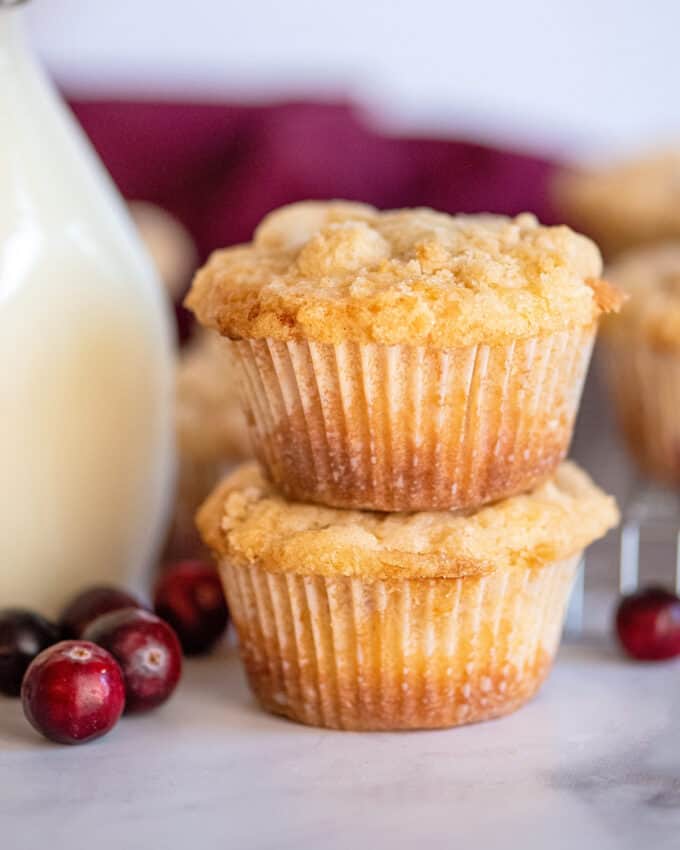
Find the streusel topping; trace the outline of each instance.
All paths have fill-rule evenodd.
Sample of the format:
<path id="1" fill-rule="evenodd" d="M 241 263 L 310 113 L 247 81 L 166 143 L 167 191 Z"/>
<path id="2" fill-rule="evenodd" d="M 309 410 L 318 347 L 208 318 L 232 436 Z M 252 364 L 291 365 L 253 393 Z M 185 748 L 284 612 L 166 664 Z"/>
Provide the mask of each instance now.
<path id="1" fill-rule="evenodd" d="M 515 496 L 467 514 L 444 511 L 390 514 L 338 509 L 286 501 L 253 462 L 243 465 L 222 482 L 198 512 L 198 527 L 207 545 L 215 552 L 241 565 L 256 564 L 271 572 L 374 578 L 454 577 L 487 573 L 500 566 L 535 567 L 574 555 L 617 523 L 618 513 L 614 500 L 603 493 L 575 464 L 565 461 L 551 479 L 527 494 Z"/>
<path id="2" fill-rule="evenodd" d="M 328 343 L 347 341 L 455 347 L 483 342 L 502 342 L 592 323 L 601 312 L 618 307 L 616 291 L 598 279 L 602 270 L 600 254 L 594 243 L 566 227 L 543 227 L 530 213 L 511 218 L 489 215 L 452 216 L 425 209 L 380 212 L 367 204 L 303 202 L 274 211 L 259 225 L 252 243 L 217 251 L 196 277 L 186 303 L 203 323 L 232 338 L 308 339 Z"/>

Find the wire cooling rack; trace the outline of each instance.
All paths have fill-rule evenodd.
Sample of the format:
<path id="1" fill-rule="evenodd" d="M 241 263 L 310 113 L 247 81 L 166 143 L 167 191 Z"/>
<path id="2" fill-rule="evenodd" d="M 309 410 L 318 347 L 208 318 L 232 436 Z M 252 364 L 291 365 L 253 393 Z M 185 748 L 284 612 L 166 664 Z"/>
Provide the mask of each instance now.
<path id="1" fill-rule="evenodd" d="M 680 494 L 674 490 L 649 483 L 638 483 L 624 506 L 620 535 L 619 574 L 619 590 L 623 595 L 637 590 L 641 580 L 646 581 L 647 577 L 641 568 L 649 562 L 642 556 L 642 545 L 648 544 L 672 547 L 672 552 L 666 552 L 664 576 L 668 575 L 672 565 L 673 585 L 676 591 L 680 593 Z M 656 571 L 652 578 L 659 579 Z"/>
<path id="2" fill-rule="evenodd" d="M 680 595 L 680 491 L 639 479 L 634 484 L 623 506 L 621 523 L 618 534 L 618 594 L 631 594 L 642 584 L 657 583 L 673 589 Z M 584 581 L 585 558 L 580 565 L 566 616 L 565 631 L 568 636 L 577 636 L 582 633 L 586 600 Z"/>

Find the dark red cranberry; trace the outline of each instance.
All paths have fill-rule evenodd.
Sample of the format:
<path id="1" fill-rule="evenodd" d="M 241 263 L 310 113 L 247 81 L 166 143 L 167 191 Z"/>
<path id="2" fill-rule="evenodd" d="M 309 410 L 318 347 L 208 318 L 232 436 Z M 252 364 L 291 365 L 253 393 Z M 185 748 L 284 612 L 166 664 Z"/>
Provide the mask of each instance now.
<path id="1" fill-rule="evenodd" d="M 129 607 L 143 607 L 142 603 L 127 591 L 111 586 L 94 586 L 78 594 L 64 609 L 59 620 L 63 636 L 67 638 L 78 638 L 82 637 L 88 625 L 95 619 L 103 614 Z"/>
<path id="2" fill-rule="evenodd" d="M 79 744 L 101 737 L 115 726 L 125 707 L 125 691 L 122 673 L 118 664 L 108 652 L 95 644 L 80 640 L 60 642 L 40 653 L 29 666 L 24 677 L 21 694 L 24 713 L 31 724 L 46 737 L 59 743 Z"/>
<path id="3" fill-rule="evenodd" d="M 175 688 L 181 675 L 182 655 L 178 639 L 171 627 L 155 615 L 141 609 L 125 609 L 102 615 L 87 628 L 85 634 L 86 638 L 106 648 L 117 660 L 123 672 L 126 691 L 126 711 L 131 712 L 143 712 L 154 708 L 167 700 Z"/>
<path id="4" fill-rule="evenodd" d="M 620 601 L 616 615 L 616 628 L 621 644 L 628 654 L 634 658 L 642 660 L 660 660 L 672 658 L 680 654 L 680 597 L 662 588 L 650 587 L 625 597 Z"/>
<path id="5" fill-rule="evenodd" d="M 10 696 L 19 696 L 23 677 L 26 670 L 31 662 L 41 651 L 59 640 L 59 631 L 57 627 L 39 615 L 24 609 L 5 609 L 0 612 L 0 692 Z"/>
<path id="6" fill-rule="evenodd" d="M 192 560 L 170 565 L 158 581 L 154 596 L 154 606 L 156 613 L 174 628 L 186 655 L 197 655 L 209 651 L 225 632 L 229 617 L 223 590 L 216 568 L 209 562 Z"/>

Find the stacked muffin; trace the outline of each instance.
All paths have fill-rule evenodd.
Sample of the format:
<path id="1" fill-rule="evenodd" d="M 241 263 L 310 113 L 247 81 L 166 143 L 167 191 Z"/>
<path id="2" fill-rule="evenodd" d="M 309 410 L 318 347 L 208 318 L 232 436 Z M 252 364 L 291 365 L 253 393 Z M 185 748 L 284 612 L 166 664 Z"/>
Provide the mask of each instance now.
<path id="1" fill-rule="evenodd" d="M 306 723 L 344 729 L 433 728 L 477 721 L 511 712 L 534 694 L 548 672 L 558 643 L 568 594 L 583 548 L 616 524 L 616 505 L 565 457 L 600 313 L 619 307 L 619 293 L 599 279 L 602 264 L 595 244 L 565 228 L 544 228 L 533 217 L 449 216 L 426 210 L 384 212 L 357 203 L 307 203 L 281 209 L 263 220 L 252 243 L 216 253 L 197 276 L 187 302 L 202 323 L 228 338 L 240 372 L 244 407 L 259 465 L 247 463 L 220 484 L 198 513 L 199 531 L 218 559 L 251 688 L 265 708 Z"/>

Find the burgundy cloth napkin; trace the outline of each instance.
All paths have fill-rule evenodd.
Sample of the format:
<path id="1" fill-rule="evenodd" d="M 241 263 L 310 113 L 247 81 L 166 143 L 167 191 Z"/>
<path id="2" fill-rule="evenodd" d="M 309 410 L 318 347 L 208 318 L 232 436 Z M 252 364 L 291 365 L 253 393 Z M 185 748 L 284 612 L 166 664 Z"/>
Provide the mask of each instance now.
<path id="1" fill-rule="evenodd" d="M 342 198 L 367 201 L 383 208 L 423 205 L 450 212 L 500 212 L 512 214 L 529 209 L 546 222 L 553 220 L 546 189 L 554 164 L 546 159 L 460 140 L 389 135 L 376 129 L 364 115 L 349 103 L 292 102 L 269 105 L 204 104 L 173 102 L 74 100 L 70 104 L 125 198 L 157 203 L 177 217 L 194 236 L 202 260 L 215 248 L 249 239 L 256 224 L 269 210 L 286 203 L 306 198 Z"/>

